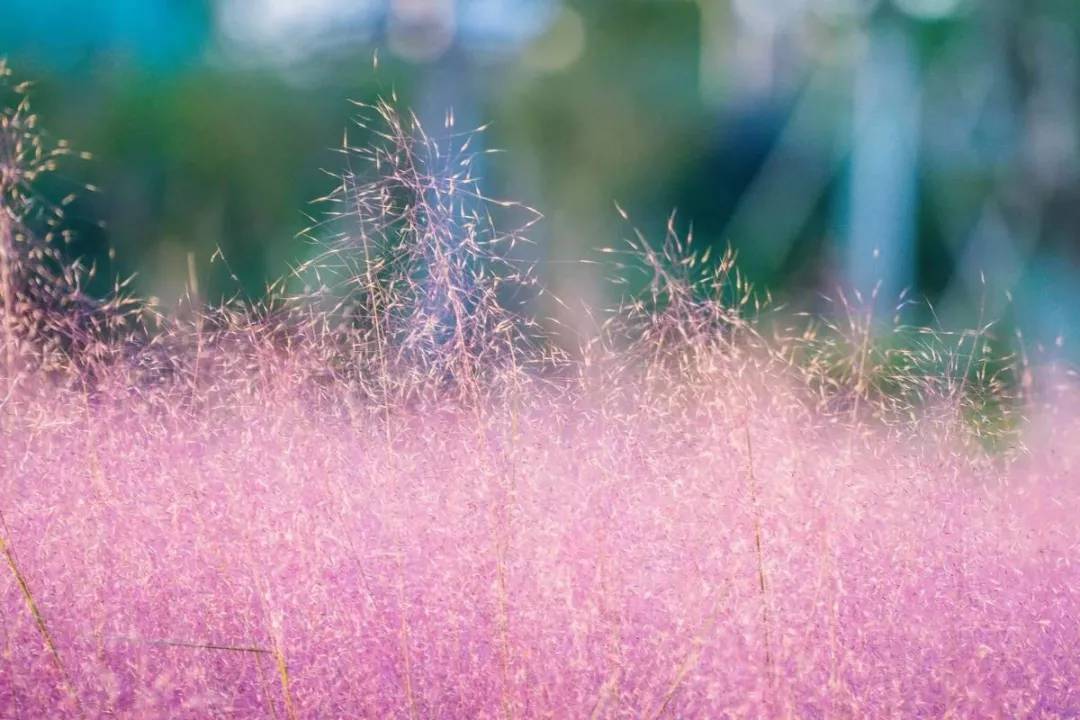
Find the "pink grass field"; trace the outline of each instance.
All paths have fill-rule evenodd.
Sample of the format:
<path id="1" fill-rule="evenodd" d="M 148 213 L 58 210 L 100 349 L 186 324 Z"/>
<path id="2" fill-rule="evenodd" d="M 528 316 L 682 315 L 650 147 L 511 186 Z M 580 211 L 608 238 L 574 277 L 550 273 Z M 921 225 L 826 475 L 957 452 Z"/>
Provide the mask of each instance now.
<path id="1" fill-rule="evenodd" d="M 11 571 L 0 574 L 0 712 L 5 717 L 575 718 L 580 717 L 1075 717 L 1080 710 L 1080 592 L 1076 420 L 1058 417 L 1042 426 L 1028 456 L 1011 463 L 969 460 L 923 437 L 915 442 L 838 431 L 762 392 L 748 421 L 717 393 L 675 417 L 655 418 L 646 407 L 622 418 L 604 407 L 484 418 L 453 412 L 401 419 L 388 438 L 362 421 L 310 411 L 284 393 L 234 400 L 215 410 L 170 414 L 129 399 L 88 408 L 72 397 L 55 397 L 23 411 L 28 425 L 4 435 L 4 533 L 57 653 L 53 657 Z"/>
<path id="2" fill-rule="evenodd" d="M 887 335 L 855 301 L 795 329 L 769 320 L 728 254 L 711 259 L 671 228 L 660 245 L 636 233 L 626 252 L 607 252 L 618 280 L 644 273 L 612 312 L 584 312 L 597 331 L 574 345 L 547 335 L 515 292 L 544 296 L 513 254 L 537 216 L 527 208 L 485 197 L 469 173 L 468 132 L 437 141 L 386 103 L 366 108 L 381 144 L 343 150 L 361 171 L 346 173 L 315 228 L 316 256 L 258 300 L 206 305 L 199 300 L 193 262 L 190 295 L 173 311 L 121 294 L 94 300 L 81 291 L 88 272 L 43 231 L 32 186 L 68 149 L 46 149 L 22 101 L 0 116 L 0 330 L 0 718 L 279 718 L 284 719 L 427 718 L 1080 718 L 1080 390 L 1069 372 L 1038 372 L 1022 350 L 996 355 L 993 322 L 970 333 L 893 326 Z M 526 216 L 508 233 L 492 217 Z"/>

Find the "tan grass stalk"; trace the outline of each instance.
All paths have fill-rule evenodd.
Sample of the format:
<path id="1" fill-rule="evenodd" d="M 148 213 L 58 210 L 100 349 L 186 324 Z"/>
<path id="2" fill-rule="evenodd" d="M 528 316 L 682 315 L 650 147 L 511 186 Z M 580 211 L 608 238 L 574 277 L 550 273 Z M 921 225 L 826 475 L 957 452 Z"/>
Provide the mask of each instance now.
<path id="1" fill-rule="evenodd" d="M 623 672 L 622 647 L 619 630 L 619 622 L 612 623 L 608 638 L 609 645 L 608 652 L 613 661 L 613 668 L 599 690 L 590 715 L 590 720 L 599 720 L 602 711 L 607 705 L 609 697 L 618 698 L 621 677 Z M 596 544 L 598 551 L 598 570 L 600 578 L 600 604 L 601 618 L 617 611 L 615 602 L 611 599 L 610 576 L 605 548 L 606 538 L 602 530 L 597 533 Z"/>
<path id="2" fill-rule="evenodd" d="M 744 427 L 745 442 L 747 451 L 748 477 L 752 512 L 753 514 L 755 551 L 757 567 L 758 584 L 762 608 L 762 623 L 764 635 L 765 662 L 767 675 L 771 686 L 774 680 L 773 658 L 771 644 L 771 624 L 762 539 L 762 533 L 757 481 L 754 470 L 753 450 L 750 430 L 748 422 Z"/>
<path id="3" fill-rule="evenodd" d="M 404 688 L 410 720 L 417 720 L 418 716 L 412 679 L 412 661 L 410 643 L 411 634 L 406 612 L 403 560 L 399 550 L 396 554 L 397 566 L 397 591 L 400 620 L 399 627 L 399 642 L 401 649 L 403 661 Z"/>
<path id="4" fill-rule="evenodd" d="M 706 638 L 718 626 L 720 601 L 719 599 L 711 611 L 702 622 L 694 636 L 692 648 L 677 668 L 671 683 L 655 708 L 640 716 L 652 720 L 658 720 L 664 713 L 676 694 L 681 688 L 687 676 L 698 664 Z"/>
<path id="5" fill-rule="evenodd" d="M 290 687 L 290 680 L 287 662 L 280 633 L 275 633 L 274 642 L 272 651 L 281 686 L 283 700 L 285 705 L 286 718 L 289 720 L 297 720 L 297 714 L 293 702 Z"/>
<path id="6" fill-rule="evenodd" d="M 271 689 L 272 685 L 267 679 L 264 664 L 264 653 L 252 653 L 254 659 L 257 671 L 259 675 L 259 682 L 264 691 L 264 695 L 270 715 L 274 720 L 278 720 L 279 716 L 277 707 L 273 700 Z"/>
<path id="7" fill-rule="evenodd" d="M 511 644 L 509 634 L 509 596 L 507 563 L 512 535 L 511 525 L 513 504 L 516 493 L 517 475 L 515 458 L 519 435 L 519 417 L 517 380 L 519 371 L 513 339 L 508 328 L 507 337 L 515 385 L 511 390 L 510 406 L 511 418 L 510 437 L 506 459 L 508 469 L 505 475 L 504 500 L 500 515 L 497 564 L 499 629 L 500 637 L 500 668 L 502 676 L 502 704 L 504 717 L 508 720 L 514 720 L 514 710 L 510 689 Z"/>
<path id="8" fill-rule="evenodd" d="M 501 505 L 493 500 L 491 509 L 492 517 L 492 531 L 495 554 L 496 574 L 496 628 L 499 651 L 499 668 L 501 684 L 500 697 L 502 716 L 507 720 L 514 720 L 513 703 L 510 697 L 510 671 L 511 659 L 509 631 L 509 600 L 508 577 L 506 562 L 509 553 L 510 533 L 510 495 L 513 484 L 512 469 L 509 477 L 504 479 L 503 489 L 507 496 Z M 477 440 L 487 451 L 480 458 L 490 458 L 493 453 L 490 442 L 483 430 L 483 420 L 478 403 L 475 403 Z M 485 476 L 494 478 L 500 476 L 496 470 L 486 466 L 482 471 Z M 487 465 L 487 460 L 481 460 L 482 464 Z"/>
<path id="9" fill-rule="evenodd" d="M 12 548 L 7 538 L 7 524 L 0 513 L 0 523 L 3 527 L 3 534 L 0 534 L 0 549 L 14 577 L 35 624 L 36 628 L 48 651 L 52 662 L 61 677 L 65 688 L 75 705 L 81 717 L 83 711 L 69 674 L 62 660 L 53 637 L 47 626 L 45 619 L 24 575 L 20 568 Z"/>

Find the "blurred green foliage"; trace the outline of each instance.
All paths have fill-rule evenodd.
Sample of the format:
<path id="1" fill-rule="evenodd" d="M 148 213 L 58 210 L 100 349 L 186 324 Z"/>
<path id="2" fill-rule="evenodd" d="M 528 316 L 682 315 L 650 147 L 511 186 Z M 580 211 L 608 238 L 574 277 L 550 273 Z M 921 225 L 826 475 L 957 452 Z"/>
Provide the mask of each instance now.
<path id="1" fill-rule="evenodd" d="M 943 323 L 972 323 L 984 296 L 993 296 L 990 311 L 1049 343 L 1075 326 L 1080 294 L 1080 4 L 1066 0 L 784 0 L 629 0 L 563 3 L 558 0 L 325 0 L 307 5 L 286 0 L 116 0 L 88 5 L 71 0 L 6 0 L 0 48 L 20 75 L 37 83 L 33 99 L 50 132 L 97 156 L 93 162 L 66 168 L 70 184 L 94 184 L 68 211 L 78 252 L 102 264 L 101 289 L 116 275 L 140 274 L 135 287 L 168 303 L 184 291 L 187 252 L 195 253 L 209 298 L 258 291 L 310 251 L 294 234 L 308 224 L 309 202 L 332 186 L 342 158 L 334 153 L 353 110 L 346 99 L 368 100 L 394 92 L 432 126 L 453 106 L 459 126 L 492 123 L 484 142 L 507 153 L 487 156 L 481 171 L 491 195 L 514 197 L 545 212 L 536 258 L 547 283 L 564 298 L 596 300 L 606 292 L 593 267 L 577 263 L 628 232 L 611 205 L 618 200 L 647 234 L 659 235 L 671 209 L 701 243 L 735 245 L 750 276 L 797 306 L 813 306 L 817 291 L 860 282 L 859 216 L 882 228 L 881 260 L 871 271 L 932 298 Z M 218 247 L 239 279 L 210 259 Z M 350 143 L 363 143 L 363 131 L 350 128 Z"/>

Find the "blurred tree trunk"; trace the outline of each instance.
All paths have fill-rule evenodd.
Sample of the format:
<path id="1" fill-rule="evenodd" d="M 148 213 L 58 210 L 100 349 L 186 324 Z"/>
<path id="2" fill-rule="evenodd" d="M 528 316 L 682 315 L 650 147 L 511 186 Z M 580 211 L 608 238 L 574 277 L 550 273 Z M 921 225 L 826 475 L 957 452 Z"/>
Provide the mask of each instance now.
<path id="1" fill-rule="evenodd" d="M 921 81 L 917 55 L 909 29 L 903 19 L 886 14 L 872 22 L 868 30 L 866 51 L 855 71 L 852 148 L 846 218 L 848 283 L 867 299 L 876 293 L 884 309 L 892 307 L 900 293 L 912 283 L 914 279 L 921 99 Z"/>

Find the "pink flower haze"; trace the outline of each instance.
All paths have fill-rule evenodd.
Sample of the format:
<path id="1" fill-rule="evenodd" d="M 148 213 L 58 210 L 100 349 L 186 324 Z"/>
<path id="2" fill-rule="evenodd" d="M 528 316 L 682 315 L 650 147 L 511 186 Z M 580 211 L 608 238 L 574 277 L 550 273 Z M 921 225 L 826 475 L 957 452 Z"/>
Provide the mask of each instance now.
<path id="1" fill-rule="evenodd" d="M 874 432 L 839 432 L 776 395 L 760 392 L 749 415 L 726 400 L 743 393 L 718 386 L 700 403 L 661 417 L 651 407 L 555 406 L 540 412 L 487 407 L 483 416 L 452 410 L 398 418 L 389 435 L 362 418 L 317 411 L 281 392 L 178 413 L 130 399 L 89 404 L 61 394 L 25 407 L 4 432 L 4 537 L 51 639 L 46 643 L 13 573 L 1 574 L 0 713 L 5 717 L 467 718 L 496 717 L 1072 717 L 1079 711 L 1080 569 L 1077 565 L 1077 421 L 1066 417 L 1049 426 L 1032 453 L 1012 463 L 969 459 L 927 438 L 901 439 Z"/>

